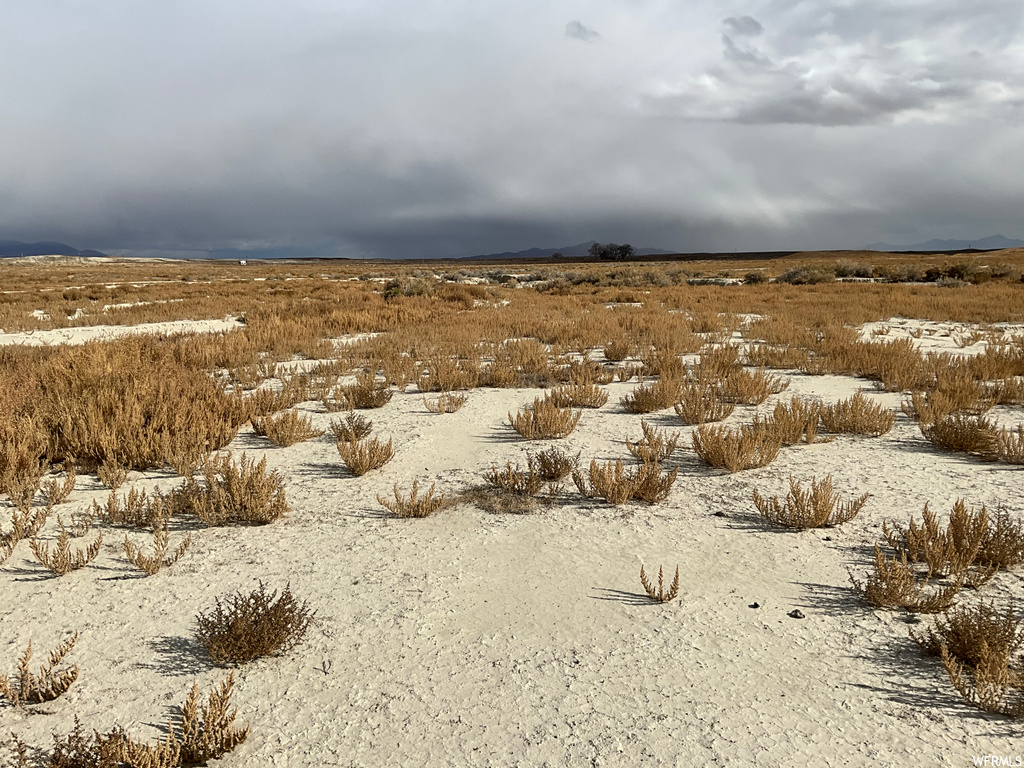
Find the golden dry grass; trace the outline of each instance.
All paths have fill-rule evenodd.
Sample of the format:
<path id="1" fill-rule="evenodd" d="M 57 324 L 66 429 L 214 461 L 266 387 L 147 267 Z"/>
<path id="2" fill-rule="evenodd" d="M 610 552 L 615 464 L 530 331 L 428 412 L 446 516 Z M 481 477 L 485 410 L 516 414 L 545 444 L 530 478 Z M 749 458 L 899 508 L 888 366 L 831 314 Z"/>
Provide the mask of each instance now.
<path id="1" fill-rule="evenodd" d="M 982 547 L 988 536 L 989 515 L 985 505 L 978 509 L 969 509 L 962 498 L 955 503 L 946 526 L 940 524 L 937 516 L 926 503 L 920 525 L 913 516 L 906 527 L 891 521 L 883 521 L 883 534 L 890 546 L 912 563 L 921 563 L 927 567 L 927 577 L 952 577 L 976 587 L 992 578 L 998 566 L 974 568 Z"/>
<path id="2" fill-rule="evenodd" d="M 64 694 L 78 678 L 79 670 L 77 665 L 58 670 L 57 668 L 76 643 L 79 636 L 77 631 L 63 641 L 49 654 L 47 664 L 40 665 L 38 675 L 31 672 L 32 646 L 31 641 L 19 660 L 16 672 L 10 677 L 0 676 L 0 696 L 6 699 L 15 706 L 43 703 L 54 700 Z"/>
<path id="3" fill-rule="evenodd" d="M 532 407 L 525 407 L 514 416 L 509 412 L 508 419 L 510 424 L 516 432 L 526 439 L 531 440 L 554 439 L 563 438 L 571 434 L 578 424 L 582 413 L 567 407 L 559 407 L 550 397 L 538 398 L 534 400 Z"/>
<path id="4" fill-rule="evenodd" d="M 652 505 L 664 501 L 670 493 L 678 474 L 678 468 L 663 471 L 658 463 L 646 463 L 626 469 L 621 460 L 600 463 L 592 459 L 586 476 L 581 470 L 575 470 L 572 474 L 573 481 L 580 493 L 589 499 L 599 497 L 616 506 L 631 500 L 643 501 Z"/>
<path id="5" fill-rule="evenodd" d="M 124 540 L 124 548 L 125 556 L 129 562 L 146 575 L 154 575 L 165 567 L 170 567 L 182 557 L 192 544 L 192 533 L 186 534 L 174 551 L 170 551 L 170 536 L 165 520 L 161 523 L 154 526 L 152 546 L 151 551 L 147 553 L 137 546 L 126 536 Z"/>
<path id="6" fill-rule="evenodd" d="M 468 396 L 462 393 L 450 392 L 443 392 L 437 398 L 432 398 L 423 397 L 423 402 L 428 411 L 435 413 L 453 413 L 458 411 L 467 402 Z"/>
<path id="7" fill-rule="evenodd" d="M 418 479 L 414 479 L 410 493 L 406 498 L 399 492 L 397 483 L 394 485 L 393 492 L 394 499 L 389 499 L 378 494 L 376 498 L 379 503 L 398 517 L 403 518 L 424 518 L 449 505 L 450 501 L 443 493 L 438 496 L 434 496 L 436 484 L 432 484 L 427 492 L 420 496 Z"/>
<path id="8" fill-rule="evenodd" d="M 70 533 L 66 530 L 62 529 L 56 542 L 51 549 L 51 545 L 34 538 L 30 542 L 30 548 L 36 559 L 56 576 L 62 576 L 84 567 L 98 556 L 103 538 L 102 533 L 90 544 L 83 549 L 72 547 Z"/>
<path id="9" fill-rule="evenodd" d="M 890 431 L 895 421 L 895 412 L 885 408 L 867 398 L 861 389 L 851 398 L 822 406 L 819 411 L 821 423 L 825 430 L 834 433 L 855 434 L 873 436 L 879 436 Z"/>
<path id="10" fill-rule="evenodd" d="M 277 471 L 267 472 L 265 456 L 258 462 L 243 453 L 238 463 L 231 459 L 230 455 L 223 455 L 210 459 L 204 464 L 202 485 L 193 478 L 188 478 L 184 486 L 175 493 L 173 503 L 187 513 L 193 514 L 209 527 L 229 525 L 263 525 L 274 521 L 289 511 L 285 495 L 283 478 Z"/>
<path id="11" fill-rule="evenodd" d="M 782 402 L 777 403 L 772 412 L 770 421 L 771 427 L 779 435 L 784 446 L 791 446 L 803 442 L 811 444 L 816 441 L 820 421 L 821 405 L 818 401 L 794 396 L 788 403 Z"/>
<path id="12" fill-rule="evenodd" d="M 684 425 L 695 425 L 720 421 L 728 417 L 734 410 L 734 404 L 723 399 L 721 387 L 717 384 L 695 381 L 689 381 L 681 384 L 677 394 L 677 399 L 673 406 L 676 413 Z"/>
<path id="13" fill-rule="evenodd" d="M 663 569 L 659 565 L 657 588 L 650 582 L 647 576 L 643 565 L 641 565 L 640 576 L 641 583 L 649 598 L 653 601 L 662 603 L 671 601 L 678 596 L 679 588 L 679 570 L 676 565 L 674 580 L 667 590 L 664 585 Z"/>
<path id="14" fill-rule="evenodd" d="M 909 564 L 905 553 L 887 558 L 880 547 L 875 545 L 874 570 L 870 572 L 863 583 L 850 574 L 851 585 L 871 604 L 877 607 L 889 609 L 899 608 L 918 613 L 938 613 L 946 610 L 952 605 L 962 585 L 958 580 L 944 587 L 928 589 L 929 578 L 920 579 Z"/>
<path id="15" fill-rule="evenodd" d="M 309 415 L 303 415 L 291 409 L 275 416 L 261 417 L 252 421 L 253 430 L 258 435 L 267 437 L 275 445 L 285 447 L 323 435 L 323 431 L 313 427 L 312 420 Z"/>
<path id="16" fill-rule="evenodd" d="M 660 430 L 651 426 L 646 420 L 641 420 L 641 425 L 643 437 L 635 443 L 626 438 L 625 443 L 628 451 L 636 458 L 643 462 L 660 463 L 669 458 L 676 449 L 680 437 L 678 433 L 668 434 L 668 430 Z"/>
<path id="17" fill-rule="evenodd" d="M 393 440 L 389 438 L 386 444 L 380 437 L 364 438 L 351 441 L 338 441 L 337 449 L 344 464 L 355 476 L 361 476 L 372 470 L 380 468 L 389 462 L 394 456 Z"/>
<path id="18" fill-rule="evenodd" d="M 372 421 L 361 415 L 350 411 L 345 417 L 331 420 L 330 429 L 337 442 L 355 442 L 368 436 L 372 431 L 373 425 Z"/>
<path id="19" fill-rule="evenodd" d="M 774 429 L 762 422 L 751 425 L 742 425 L 734 429 L 718 425 L 701 425 L 694 429 L 692 435 L 692 442 L 694 450 L 703 461 L 710 466 L 724 468 L 731 472 L 767 466 L 777 457 L 782 445 L 782 438 Z"/>
<path id="20" fill-rule="evenodd" d="M 625 410 L 631 413 L 645 414 L 671 407 L 679 399 L 681 383 L 679 378 L 664 378 L 664 377 L 647 384 L 642 384 L 634 389 L 631 393 L 619 399 Z"/>
<path id="21" fill-rule="evenodd" d="M 999 431 L 995 423 L 982 416 L 956 412 L 941 418 L 933 423 L 920 422 L 920 429 L 923 435 L 930 443 L 943 450 L 968 453 L 984 461 L 996 461 L 999 457 Z"/>
<path id="22" fill-rule="evenodd" d="M 862 509 L 868 498 L 867 492 L 856 499 L 843 502 L 833 486 L 832 475 L 820 480 L 812 479 L 810 489 L 804 489 L 791 476 L 789 480 L 790 489 L 783 501 L 777 496 L 763 498 L 755 488 L 753 495 L 754 503 L 762 517 L 779 526 L 799 530 L 836 526 L 853 519 Z"/>
<path id="23" fill-rule="evenodd" d="M 554 388 L 548 396 L 556 406 L 561 407 L 600 408 L 607 403 L 609 396 L 606 390 L 596 384 L 570 384 Z"/>

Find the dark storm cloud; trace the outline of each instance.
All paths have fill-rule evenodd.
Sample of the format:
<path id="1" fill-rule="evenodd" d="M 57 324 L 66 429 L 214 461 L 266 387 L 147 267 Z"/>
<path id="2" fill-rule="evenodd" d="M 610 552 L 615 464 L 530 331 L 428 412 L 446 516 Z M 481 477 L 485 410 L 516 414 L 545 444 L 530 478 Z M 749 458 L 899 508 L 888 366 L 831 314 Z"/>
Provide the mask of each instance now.
<path id="1" fill-rule="evenodd" d="M 760 35 L 764 30 L 763 26 L 755 19 L 750 16 L 744 16 L 740 17 L 729 17 L 723 20 L 723 26 L 728 33 L 737 36 L 753 36 Z"/>
<path id="2" fill-rule="evenodd" d="M 584 25 L 579 20 L 575 20 L 568 23 L 565 28 L 565 36 L 589 42 L 597 39 L 601 36 L 597 32 Z"/>
<path id="3" fill-rule="evenodd" d="M 1019 236 L 1024 164 L 1024 59 L 1019 2 L 973 2 L 748 0 L 724 19 L 719 5 L 595 0 L 587 5 L 588 25 L 572 21 L 577 5 L 526 0 L 492 13 L 468 2 L 369 2 L 185 0 L 171 4 L 39 1 L 5 6 L 6 39 L 0 58 L 0 239 L 61 239 L 83 248 L 312 248 L 347 256 L 455 256 L 602 240 L 688 250 L 855 246 L 880 240 L 911 242 L 936 237 Z"/>

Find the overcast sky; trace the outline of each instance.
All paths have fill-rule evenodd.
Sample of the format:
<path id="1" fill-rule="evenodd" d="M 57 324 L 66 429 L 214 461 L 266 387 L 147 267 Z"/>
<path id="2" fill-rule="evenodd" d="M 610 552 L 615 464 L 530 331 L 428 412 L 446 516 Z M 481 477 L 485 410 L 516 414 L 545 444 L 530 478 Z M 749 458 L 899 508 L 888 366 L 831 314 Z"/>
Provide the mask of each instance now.
<path id="1" fill-rule="evenodd" d="M 109 251 L 137 248 L 314 247 L 347 256 L 454 256 L 565 245 L 592 239 L 688 251 L 858 247 L 879 240 L 903 244 L 938 237 L 1024 236 L 1024 17 L 1020 0 L 519 0 L 499 3 L 463 0 L 237 0 L 106 0 L 0 0 L 0 239 L 54 239 Z"/>

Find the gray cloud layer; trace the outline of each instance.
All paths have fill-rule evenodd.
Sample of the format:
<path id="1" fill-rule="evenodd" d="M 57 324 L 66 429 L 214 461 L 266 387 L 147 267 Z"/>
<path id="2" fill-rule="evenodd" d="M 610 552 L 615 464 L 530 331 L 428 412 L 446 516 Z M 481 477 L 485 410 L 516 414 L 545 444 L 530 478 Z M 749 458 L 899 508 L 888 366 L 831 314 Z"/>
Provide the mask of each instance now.
<path id="1" fill-rule="evenodd" d="M 339 255 L 418 256 L 469 254 L 604 239 L 688 250 L 723 250 L 834 247 L 999 233 L 1020 237 L 1024 168 L 1024 50 L 1019 3 L 984 0 L 968 5 L 947 0 L 814 2 L 746 0 L 722 13 L 714 4 L 668 4 L 639 0 L 593 0 L 584 26 L 575 4 L 527 0 L 490 13 L 469 2 L 369 2 L 181 0 L 172 4 L 40 1 L 4 4 L 8 33 L 0 64 L 0 238 L 68 240 L 83 248 L 315 246 Z"/>

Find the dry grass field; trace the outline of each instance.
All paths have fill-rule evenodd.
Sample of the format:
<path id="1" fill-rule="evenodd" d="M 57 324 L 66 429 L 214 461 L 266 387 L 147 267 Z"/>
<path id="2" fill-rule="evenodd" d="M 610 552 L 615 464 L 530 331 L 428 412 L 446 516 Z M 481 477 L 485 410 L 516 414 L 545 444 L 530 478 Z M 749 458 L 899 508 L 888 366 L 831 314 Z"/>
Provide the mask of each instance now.
<path id="1" fill-rule="evenodd" d="M 799 254 L 777 259 L 568 264 L 15 260 L 0 263 L 0 611 L 0 765 L 61 768 L 205 764 L 314 766 L 969 765 L 980 755 L 1017 755 L 1024 714 L 1024 282 L 1024 250 L 969 255 Z"/>

